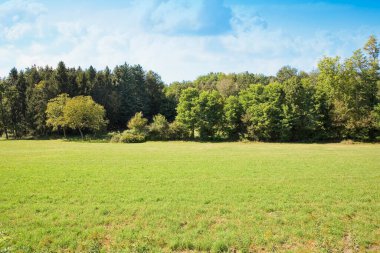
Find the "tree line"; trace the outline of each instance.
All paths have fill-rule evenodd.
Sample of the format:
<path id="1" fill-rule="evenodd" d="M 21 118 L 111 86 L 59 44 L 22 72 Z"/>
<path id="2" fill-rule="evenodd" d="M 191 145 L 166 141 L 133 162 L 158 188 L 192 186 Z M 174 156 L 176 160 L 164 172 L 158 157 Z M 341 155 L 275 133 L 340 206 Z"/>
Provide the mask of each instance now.
<path id="1" fill-rule="evenodd" d="M 235 140 L 244 139 L 262 141 L 323 141 L 349 139 L 370 141 L 378 139 L 380 131 L 380 103 L 379 43 L 375 37 L 371 36 L 363 48 L 354 52 L 352 56 L 346 59 L 338 57 L 325 57 L 321 59 L 316 70 L 308 73 L 288 66 L 281 68 L 274 77 L 246 72 L 237 74 L 212 73 L 199 77 L 193 81 L 175 82 L 169 85 L 165 85 L 158 74 L 152 71 L 145 71 L 141 66 L 124 64 L 115 67 L 112 71 L 108 68 L 98 71 L 91 67 L 87 69 L 69 68 L 61 61 L 56 68 L 33 66 L 22 71 L 13 68 L 7 77 L 0 80 L 0 135 L 16 138 L 28 136 L 47 136 L 59 133 L 65 134 L 87 133 L 112 132 L 111 137 L 116 142 L 138 142 L 146 140 L 192 139 L 211 140 Z"/>

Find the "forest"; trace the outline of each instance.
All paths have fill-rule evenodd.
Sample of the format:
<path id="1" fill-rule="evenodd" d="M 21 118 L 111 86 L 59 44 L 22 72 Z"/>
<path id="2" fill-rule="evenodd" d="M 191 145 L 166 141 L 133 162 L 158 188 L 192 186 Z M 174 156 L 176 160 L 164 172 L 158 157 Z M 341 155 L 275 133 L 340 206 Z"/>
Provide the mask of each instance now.
<path id="1" fill-rule="evenodd" d="M 139 65 L 122 64 L 112 69 L 97 70 L 91 66 L 87 69 L 67 67 L 64 62 L 59 62 L 56 68 L 33 66 L 23 70 L 11 69 L 8 75 L 0 80 L 0 135 L 7 139 L 34 138 L 47 138 L 55 136 L 107 136 L 114 142 L 141 142 L 147 140 L 243 140 L 283 142 L 357 140 L 364 141 L 379 141 L 380 131 L 380 102 L 379 43 L 375 37 L 371 36 L 363 48 L 354 52 L 351 57 L 345 59 L 338 57 L 322 57 L 316 69 L 310 72 L 303 71 L 287 66 L 280 69 L 275 76 L 270 76 L 248 72 L 227 74 L 223 73 L 210 73 L 191 81 L 174 82 L 168 85 L 162 81 L 160 75 L 152 71 L 146 71 Z"/>

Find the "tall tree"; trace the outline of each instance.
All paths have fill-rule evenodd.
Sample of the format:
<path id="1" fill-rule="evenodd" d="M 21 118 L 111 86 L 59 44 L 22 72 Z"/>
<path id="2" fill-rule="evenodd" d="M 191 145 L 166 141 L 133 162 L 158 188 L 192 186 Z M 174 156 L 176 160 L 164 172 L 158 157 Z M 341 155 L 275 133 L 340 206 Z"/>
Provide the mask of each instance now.
<path id="1" fill-rule="evenodd" d="M 283 114 L 282 107 L 284 100 L 284 93 L 281 84 L 275 82 L 265 86 L 259 85 L 252 85 L 249 90 L 241 94 L 241 98 L 242 104 L 245 109 L 245 115 L 243 115 L 243 121 L 246 126 L 246 133 L 248 138 L 254 140 L 269 141 L 280 140 L 282 135 L 282 128 Z"/>
<path id="2" fill-rule="evenodd" d="M 223 117 L 223 106 L 222 99 L 219 93 L 215 91 L 204 91 L 199 94 L 199 98 L 196 101 L 195 107 L 196 119 L 196 126 L 199 130 L 200 138 L 204 140 L 211 139 L 216 136 L 216 133 L 221 130 Z"/>
<path id="3" fill-rule="evenodd" d="M 5 134 L 7 140 L 9 137 L 8 133 L 9 123 L 9 117 L 10 110 L 9 112 L 9 107 L 7 107 L 7 97 L 5 96 L 6 88 L 5 82 L 2 80 L 0 80 L 0 121 L 1 119 L 0 126 L 1 128 Z"/>
<path id="4" fill-rule="evenodd" d="M 276 77 L 278 82 L 282 83 L 292 78 L 297 76 L 298 74 L 298 70 L 289 66 L 284 66 L 277 72 Z"/>
<path id="5" fill-rule="evenodd" d="M 231 96 L 226 99 L 226 100 L 224 104 L 224 114 L 225 126 L 224 130 L 227 134 L 230 139 L 236 139 L 240 136 L 238 135 L 243 131 L 242 120 L 241 120 L 243 113 L 243 109 L 241 105 L 237 96 Z"/>
<path id="6" fill-rule="evenodd" d="M 53 131 L 58 131 L 56 130 L 62 129 L 65 138 L 66 136 L 66 128 L 68 124 L 68 122 L 65 117 L 64 113 L 64 109 L 67 103 L 70 99 L 68 95 L 69 94 L 61 94 L 58 96 L 48 101 L 46 112 L 47 121 L 46 119 L 46 124 L 48 127 L 52 127 Z"/>
<path id="7" fill-rule="evenodd" d="M 26 127 L 25 117 L 26 109 L 26 82 L 22 71 L 19 73 L 15 67 L 10 72 L 7 79 L 5 81 L 6 88 L 5 89 L 5 95 L 9 104 L 10 112 L 10 118 L 11 126 L 13 133 L 16 138 L 21 137 L 25 133 Z"/>
<path id="8" fill-rule="evenodd" d="M 149 106 L 148 111 L 146 116 L 151 119 L 156 115 L 160 113 L 161 111 L 161 106 L 162 106 L 165 95 L 164 94 L 164 85 L 162 81 L 160 76 L 156 73 L 152 71 L 148 71 L 145 76 L 145 86 L 146 90 L 145 92 L 146 100 L 149 104 Z"/>
<path id="9" fill-rule="evenodd" d="M 70 95 L 74 95 L 73 94 L 71 87 L 71 83 L 70 85 L 69 82 L 68 71 L 64 62 L 60 61 L 55 71 L 55 76 L 54 74 L 55 81 L 57 88 L 58 93 L 57 95 L 62 93 L 66 93 Z"/>
<path id="10" fill-rule="evenodd" d="M 179 100 L 179 103 L 177 107 L 177 115 L 176 120 L 184 125 L 188 130 L 191 134 L 190 135 L 193 140 L 195 136 L 195 131 L 197 120 L 198 115 L 196 106 L 197 106 L 198 101 L 199 97 L 199 93 L 197 89 L 195 88 L 188 88 L 184 90 L 183 90 Z"/>
<path id="11" fill-rule="evenodd" d="M 282 139 L 288 141 L 294 141 L 307 140 L 312 138 L 313 133 L 315 133 L 315 117 L 313 107 L 312 92 L 309 87 L 304 85 L 299 77 L 293 76 L 285 81 L 283 86 L 284 92 L 284 103 L 282 107 L 283 112 L 282 131 Z"/>
<path id="12" fill-rule="evenodd" d="M 161 105 L 160 112 L 162 114 L 170 121 L 174 121 L 175 118 L 177 113 L 176 110 L 182 91 L 188 88 L 193 86 L 193 83 L 188 81 L 187 82 L 183 81 L 185 82 L 174 82 L 168 86 L 164 86 L 164 97 Z"/>

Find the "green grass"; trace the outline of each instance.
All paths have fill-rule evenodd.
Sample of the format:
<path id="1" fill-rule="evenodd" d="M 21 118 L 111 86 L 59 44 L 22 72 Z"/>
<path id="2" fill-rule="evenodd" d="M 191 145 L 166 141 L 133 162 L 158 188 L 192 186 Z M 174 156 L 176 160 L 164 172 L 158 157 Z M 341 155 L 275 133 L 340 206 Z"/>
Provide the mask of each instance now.
<path id="1" fill-rule="evenodd" d="M 380 145 L 370 144 L 281 144 L 150 142 L 141 144 L 121 144 L 50 141 L 0 141 L 0 251 L 23 252 L 45 251 L 80 252 L 167 252 L 205 251 L 220 252 L 237 250 L 238 252 L 267 251 L 303 252 L 308 251 L 380 251 Z"/>

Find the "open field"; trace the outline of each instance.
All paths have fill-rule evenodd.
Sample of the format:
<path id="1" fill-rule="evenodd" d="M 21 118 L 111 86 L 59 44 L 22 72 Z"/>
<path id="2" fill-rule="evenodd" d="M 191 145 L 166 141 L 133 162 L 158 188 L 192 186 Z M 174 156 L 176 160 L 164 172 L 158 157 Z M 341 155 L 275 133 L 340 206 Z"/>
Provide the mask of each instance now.
<path id="1" fill-rule="evenodd" d="M 0 141 L 0 249 L 18 252 L 49 251 L 132 252 L 211 251 L 218 252 L 238 250 L 243 252 L 300 251 L 352 252 L 359 251 L 380 251 L 380 145 L 368 144 L 349 145 L 345 144 L 281 144 L 150 142 L 141 144 L 121 144 L 50 141 Z"/>

